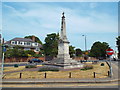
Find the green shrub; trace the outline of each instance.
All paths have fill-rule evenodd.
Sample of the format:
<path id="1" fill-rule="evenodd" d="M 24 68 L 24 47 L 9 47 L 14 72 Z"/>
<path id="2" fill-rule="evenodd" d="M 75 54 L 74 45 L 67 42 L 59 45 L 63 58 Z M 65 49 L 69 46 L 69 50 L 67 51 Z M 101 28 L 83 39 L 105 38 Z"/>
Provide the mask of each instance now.
<path id="1" fill-rule="evenodd" d="M 34 65 L 26 65 L 25 68 L 36 68 L 38 66 Z"/>
<path id="2" fill-rule="evenodd" d="M 84 67 L 80 70 L 86 70 L 93 69 L 93 66 L 91 65 L 84 65 Z"/>
<path id="3" fill-rule="evenodd" d="M 14 64 L 14 67 L 18 67 L 18 64 Z"/>
<path id="4" fill-rule="evenodd" d="M 50 71 L 59 71 L 59 69 L 54 67 L 43 67 L 39 69 L 39 72 Z"/>

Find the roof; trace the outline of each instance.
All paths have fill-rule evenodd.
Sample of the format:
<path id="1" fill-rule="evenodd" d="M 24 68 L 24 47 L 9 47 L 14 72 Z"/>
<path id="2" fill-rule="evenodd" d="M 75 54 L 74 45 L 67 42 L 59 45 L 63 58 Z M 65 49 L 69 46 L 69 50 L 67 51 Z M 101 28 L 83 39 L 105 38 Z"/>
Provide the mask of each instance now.
<path id="1" fill-rule="evenodd" d="M 9 41 L 23 41 L 26 42 L 24 41 L 29 42 L 34 42 L 30 39 L 26 38 L 15 38 Z"/>
<path id="2" fill-rule="evenodd" d="M 14 38 L 10 40 L 5 43 L 6 44 L 10 44 L 11 41 L 17 41 L 30 42 L 34 42 L 30 39 L 26 38 Z"/>

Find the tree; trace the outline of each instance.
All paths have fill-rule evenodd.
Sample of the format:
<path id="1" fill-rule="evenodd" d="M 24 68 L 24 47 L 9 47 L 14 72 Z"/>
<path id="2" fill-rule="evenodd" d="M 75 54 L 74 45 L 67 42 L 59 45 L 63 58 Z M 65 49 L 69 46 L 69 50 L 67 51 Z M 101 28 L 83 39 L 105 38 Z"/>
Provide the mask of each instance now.
<path id="1" fill-rule="evenodd" d="M 82 50 L 78 48 L 74 51 L 76 51 L 75 55 L 76 53 L 76 56 L 81 56 L 82 54 Z"/>
<path id="2" fill-rule="evenodd" d="M 28 55 L 33 56 L 37 54 L 33 51 L 31 50 L 28 50 L 24 51 L 25 55 L 30 56 Z"/>
<path id="3" fill-rule="evenodd" d="M 42 43 L 39 38 L 35 36 L 35 42 L 36 42 L 42 45 Z M 33 36 L 26 36 L 23 38 L 27 38 L 32 39 Z"/>
<path id="4" fill-rule="evenodd" d="M 31 50 L 23 50 L 20 46 L 16 46 L 12 48 L 10 48 L 8 47 L 6 52 L 5 53 L 5 57 L 9 58 L 12 57 L 16 58 L 21 57 L 26 57 L 30 56 L 35 57 L 39 57 L 43 55 L 37 54 L 35 52 Z"/>
<path id="5" fill-rule="evenodd" d="M 53 33 L 52 34 L 48 34 L 46 38 L 45 39 L 45 43 L 43 47 L 44 47 L 44 52 L 46 56 L 49 56 L 56 57 L 58 53 L 58 46 L 59 34 Z"/>
<path id="6" fill-rule="evenodd" d="M 69 51 L 70 57 L 74 57 L 75 53 L 75 49 L 74 51 L 75 46 L 74 48 L 71 44 L 69 47 Z"/>
<path id="7" fill-rule="evenodd" d="M 22 50 L 20 46 L 16 46 L 12 49 L 8 49 L 5 53 L 5 57 L 9 57 L 7 58 L 12 57 L 16 58 L 21 57 L 27 57 L 27 55 L 24 51 L 23 48 Z"/>
<path id="8" fill-rule="evenodd" d="M 99 42 L 95 42 L 91 48 L 91 50 L 89 56 L 96 57 L 96 58 L 103 57 L 105 58 L 106 56 L 106 50 L 109 46 L 108 43 L 104 42 L 102 42 L 102 43 L 98 41 Z"/>
<path id="9" fill-rule="evenodd" d="M 118 48 L 118 57 L 120 60 L 120 36 L 117 36 L 119 37 L 115 39 L 117 39 L 116 43 Z"/>

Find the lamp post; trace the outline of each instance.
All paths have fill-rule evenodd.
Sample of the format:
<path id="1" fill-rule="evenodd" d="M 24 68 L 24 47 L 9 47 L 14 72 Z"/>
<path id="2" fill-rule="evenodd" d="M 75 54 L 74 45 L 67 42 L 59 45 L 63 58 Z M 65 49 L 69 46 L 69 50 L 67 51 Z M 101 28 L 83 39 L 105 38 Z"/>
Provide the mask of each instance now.
<path id="1" fill-rule="evenodd" d="M 85 51 L 87 51 L 87 46 L 86 39 L 86 35 L 81 35 L 85 37 Z"/>
<path id="2" fill-rule="evenodd" d="M 75 60 L 76 58 L 76 48 L 75 50 Z"/>
<path id="3" fill-rule="evenodd" d="M 87 60 L 88 59 L 87 52 L 87 46 L 86 39 L 86 35 L 81 35 L 85 37 L 85 54 L 84 59 Z"/>

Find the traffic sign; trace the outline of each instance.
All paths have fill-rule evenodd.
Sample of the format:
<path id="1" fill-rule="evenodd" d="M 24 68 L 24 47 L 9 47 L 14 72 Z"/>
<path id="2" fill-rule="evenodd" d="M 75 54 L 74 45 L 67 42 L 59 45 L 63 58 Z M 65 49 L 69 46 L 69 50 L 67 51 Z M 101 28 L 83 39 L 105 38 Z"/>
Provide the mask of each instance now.
<path id="1" fill-rule="evenodd" d="M 6 47 L 4 46 L 2 46 L 2 51 L 5 52 L 6 52 Z"/>
<path id="2" fill-rule="evenodd" d="M 110 48 L 109 47 L 106 51 L 107 54 L 109 55 L 113 55 L 114 54 L 114 50 Z"/>

